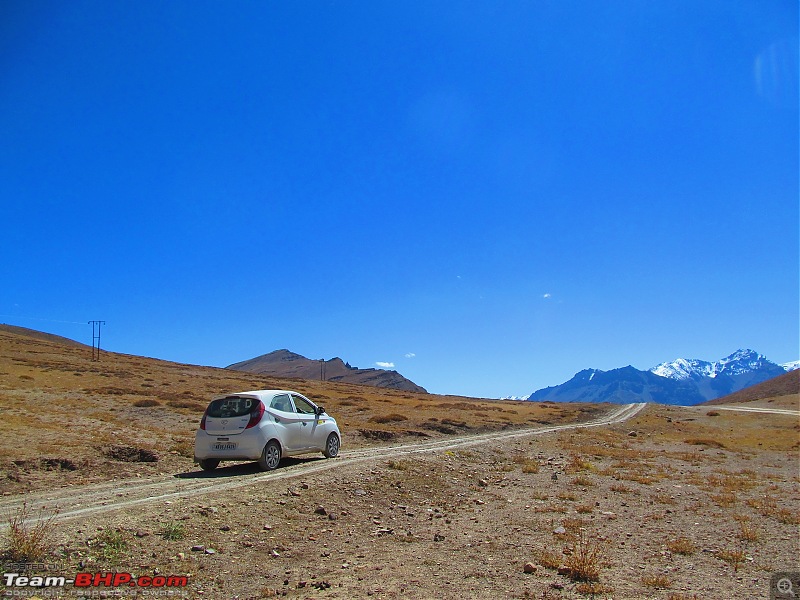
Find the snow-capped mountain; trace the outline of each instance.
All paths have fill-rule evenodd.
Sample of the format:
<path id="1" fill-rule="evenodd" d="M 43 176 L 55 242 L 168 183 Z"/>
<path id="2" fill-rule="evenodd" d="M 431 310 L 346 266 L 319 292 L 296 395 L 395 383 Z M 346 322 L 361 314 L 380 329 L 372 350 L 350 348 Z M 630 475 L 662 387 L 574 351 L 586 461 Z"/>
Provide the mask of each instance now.
<path id="1" fill-rule="evenodd" d="M 749 349 L 741 349 L 724 358 L 712 362 L 696 359 L 678 359 L 660 364 L 648 371 L 641 371 L 630 366 L 605 372 L 593 369 L 586 369 L 578 373 L 568 382 L 534 392 L 528 399 L 537 401 L 630 402 L 655 402 L 669 404 L 692 405 L 724 396 L 775 377 L 800 366 L 800 362 L 780 365 L 768 360 L 765 356 Z"/>
<path id="2" fill-rule="evenodd" d="M 780 364 L 780 366 L 784 368 L 787 372 L 795 370 L 800 369 L 800 360 L 796 360 L 798 361 L 794 361 Z"/>
<path id="3" fill-rule="evenodd" d="M 697 359 L 687 359 L 679 358 L 671 362 L 662 363 L 650 369 L 650 372 L 663 377 L 678 380 L 686 380 L 695 378 L 708 376 L 713 377 L 714 369 L 714 363 L 709 362 Z"/>
<path id="4" fill-rule="evenodd" d="M 687 359 L 679 358 L 671 362 L 662 363 L 649 370 L 655 374 L 677 380 L 694 379 L 705 377 L 715 378 L 722 374 L 734 376 L 761 370 L 773 371 L 780 374 L 776 369 L 791 370 L 770 361 L 763 355 L 749 349 L 741 349 L 726 357 L 714 362 L 710 362 L 697 359 Z"/>

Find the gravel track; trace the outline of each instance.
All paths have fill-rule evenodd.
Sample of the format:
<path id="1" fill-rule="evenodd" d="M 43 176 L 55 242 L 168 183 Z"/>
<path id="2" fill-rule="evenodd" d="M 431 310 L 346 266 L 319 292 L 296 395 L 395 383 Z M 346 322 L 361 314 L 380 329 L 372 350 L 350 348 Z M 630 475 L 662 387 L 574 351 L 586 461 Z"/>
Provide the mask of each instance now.
<path id="1" fill-rule="evenodd" d="M 622 422 L 631 418 L 644 409 L 645 402 L 616 407 L 604 416 L 588 422 L 529 428 L 518 430 L 459 436 L 443 440 L 375 447 L 341 452 L 339 459 L 329 460 L 316 458 L 294 461 L 274 471 L 266 472 L 255 471 L 253 464 L 228 466 L 209 473 L 201 472 L 182 473 L 157 479 L 131 479 L 41 492 L 0 499 L 0 514 L 11 514 L 27 503 L 31 523 L 46 519 L 56 511 L 58 522 L 162 501 L 166 501 L 235 489 L 241 487 L 302 477 L 339 467 L 359 463 L 422 453 L 435 452 L 478 445 L 497 440 L 539 435 L 572 429 L 603 426 Z M 8 527 L 3 523 L 0 528 Z"/>

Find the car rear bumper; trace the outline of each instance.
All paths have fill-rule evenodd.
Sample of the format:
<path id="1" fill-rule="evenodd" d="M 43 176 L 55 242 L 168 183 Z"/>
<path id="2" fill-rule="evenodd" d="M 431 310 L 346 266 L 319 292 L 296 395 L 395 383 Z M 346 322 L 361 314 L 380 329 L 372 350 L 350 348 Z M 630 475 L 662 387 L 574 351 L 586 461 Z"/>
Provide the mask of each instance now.
<path id="1" fill-rule="evenodd" d="M 195 462 L 202 459 L 235 460 L 259 460 L 265 444 L 260 435 L 251 435 L 249 431 L 236 435 L 223 436 L 217 435 L 210 435 L 203 430 L 198 430 L 195 435 L 194 454 Z M 224 445 L 235 444 L 235 448 L 225 448 Z M 214 447 L 220 443 L 224 446 Z M 257 430 L 252 433 L 257 433 Z"/>

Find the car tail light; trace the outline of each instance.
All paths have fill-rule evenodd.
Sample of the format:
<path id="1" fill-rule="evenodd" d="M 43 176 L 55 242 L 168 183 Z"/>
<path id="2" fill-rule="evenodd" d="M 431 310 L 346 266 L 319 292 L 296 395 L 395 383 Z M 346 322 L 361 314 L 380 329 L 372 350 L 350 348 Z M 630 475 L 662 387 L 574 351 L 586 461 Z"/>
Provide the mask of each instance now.
<path id="1" fill-rule="evenodd" d="M 201 419 L 200 426 L 201 431 L 206 429 L 206 421 L 208 409 L 206 409 Z"/>
<path id="2" fill-rule="evenodd" d="M 259 423 L 264 414 L 265 410 L 263 403 L 264 402 L 258 401 L 258 403 L 251 413 L 249 421 L 245 429 L 253 427 Z"/>

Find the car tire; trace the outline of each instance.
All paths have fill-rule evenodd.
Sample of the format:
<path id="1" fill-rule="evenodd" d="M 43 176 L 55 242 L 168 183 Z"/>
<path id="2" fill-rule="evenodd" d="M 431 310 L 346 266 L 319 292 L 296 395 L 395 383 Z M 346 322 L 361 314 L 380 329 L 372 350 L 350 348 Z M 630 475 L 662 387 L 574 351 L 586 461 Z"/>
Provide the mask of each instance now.
<path id="1" fill-rule="evenodd" d="M 218 467 L 220 461 L 216 459 L 200 459 L 198 462 L 202 470 L 207 471 L 212 471 Z"/>
<path id="2" fill-rule="evenodd" d="M 340 445 L 340 441 L 339 436 L 335 433 L 330 433 L 326 441 L 325 449 L 323 453 L 326 458 L 335 458 L 339 453 Z"/>
<path id="3" fill-rule="evenodd" d="M 259 465 L 262 470 L 267 471 L 276 469 L 281 461 L 282 453 L 280 445 L 277 441 L 272 440 L 266 444 L 259 460 Z"/>

